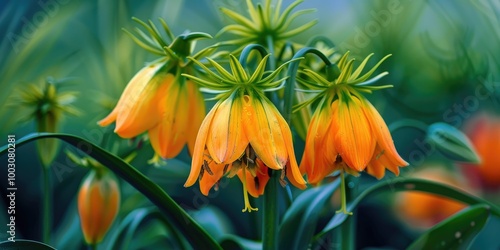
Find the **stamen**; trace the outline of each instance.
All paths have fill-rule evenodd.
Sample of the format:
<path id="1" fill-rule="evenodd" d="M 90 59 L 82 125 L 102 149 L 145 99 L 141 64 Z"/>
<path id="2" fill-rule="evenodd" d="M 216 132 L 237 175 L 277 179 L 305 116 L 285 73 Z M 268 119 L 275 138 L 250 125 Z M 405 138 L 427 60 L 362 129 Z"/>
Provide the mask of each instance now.
<path id="1" fill-rule="evenodd" d="M 203 166 L 200 170 L 200 173 L 198 179 L 200 182 L 203 176 L 205 171 Z"/>
<path id="2" fill-rule="evenodd" d="M 286 174 L 286 168 L 285 168 L 281 170 L 281 173 L 279 181 L 281 186 L 284 187 L 286 187 L 287 183 L 284 178 L 285 178 Z"/>
<path id="3" fill-rule="evenodd" d="M 246 211 L 250 212 L 254 211 L 258 211 L 258 208 L 255 208 L 251 207 L 251 205 L 249 201 L 247 189 L 246 184 L 246 171 L 244 167 L 243 169 L 243 189 L 243 193 L 244 197 L 245 207 L 246 208 L 242 209 L 242 212 L 246 212 Z"/>
<path id="4" fill-rule="evenodd" d="M 385 150 L 380 150 L 382 151 L 378 154 L 377 155 L 375 158 L 377 161 L 385 152 Z"/>
<path id="5" fill-rule="evenodd" d="M 205 160 L 204 160 L 202 169 L 203 169 L 208 172 L 209 175 L 213 175 L 213 173 L 210 168 L 208 162 Z"/>

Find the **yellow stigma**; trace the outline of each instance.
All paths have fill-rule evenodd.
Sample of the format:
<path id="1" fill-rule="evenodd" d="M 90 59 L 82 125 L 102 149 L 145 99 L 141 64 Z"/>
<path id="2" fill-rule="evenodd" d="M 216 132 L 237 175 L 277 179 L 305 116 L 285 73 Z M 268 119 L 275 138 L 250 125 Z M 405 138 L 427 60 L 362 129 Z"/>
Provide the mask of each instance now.
<path id="1" fill-rule="evenodd" d="M 242 168 L 243 174 L 243 193 L 244 197 L 245 207 L 246 208 L 242 209 L 242 212 L 246 212 L 246 211 L 250 212 L 254 211 L 258 211 L 258 208 L 253 208 L 250 203 L 249 201 L 247 189 L 246 184 L 246 167 L 244 167 Z"/>

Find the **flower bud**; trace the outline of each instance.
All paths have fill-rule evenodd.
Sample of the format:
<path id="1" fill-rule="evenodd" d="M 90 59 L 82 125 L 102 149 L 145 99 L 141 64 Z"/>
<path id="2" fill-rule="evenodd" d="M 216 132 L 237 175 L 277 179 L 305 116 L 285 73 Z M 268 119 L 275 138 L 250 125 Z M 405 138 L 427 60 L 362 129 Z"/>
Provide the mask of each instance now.
<path id="1" fill-rule="evenodd" d="M 85 178 L 80 188 L 78 196 L 78 209 L 81 225 L 85 240 L 88 244 L 92 245 L 100 243 L 111 226 L 119 210 L 120 200 L 120 191 L 117 181 L 112 172 L 111 172 L 104 168 L 100 167 L 98 168 L 94 168 Z"/>

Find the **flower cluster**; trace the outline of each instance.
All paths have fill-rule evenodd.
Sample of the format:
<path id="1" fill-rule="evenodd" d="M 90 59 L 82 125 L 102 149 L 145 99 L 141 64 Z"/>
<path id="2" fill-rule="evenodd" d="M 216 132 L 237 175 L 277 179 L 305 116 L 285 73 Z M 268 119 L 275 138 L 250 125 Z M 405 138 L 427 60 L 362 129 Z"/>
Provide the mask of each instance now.
<path id="1" fill-rule="evenodd" d="M 165 22 L 161 20 L 165 32 L 172 42 L 168 44 L 152 23 L 147 24 L 137 20 L 152 36 L 139 32 L 140 39 L 132 35 L 132 39 L 147 50 L 162 57 L 138 72 L 129 83 L 113 111 L 99 123 L 102 127 L 116 122 L 115 132 L 126 139 L 148 131 L 151 144 L 158 155 L 164 158 L 174 158 L 186 143 L 192 156 L 191 171 L 184 186 L 189 187 L 199 180 L 201 192 L 206 196 L 213 187 L 217 189 L 220 178 L 238 176 L 242 183 L 245 206 L 243 211 L 258 210 L 250 205 L 248 194 L 254 197 L 262 195 L 270 178 L 276 175 L 284 186 L 286 182 L 285 177 L 295 186 L 302 189 L 306 187 L 305 174 L 309 183 L 318 184 L 327 176 L 336 171 L 345 172 L 355 175 L 363 171 L 380 179 L 387 169 L 398 175 L 400 166 L 408 165 L 397 153 L 389 131 L 383 119 L 374 107 L 362 94 L 392 86 L 372 86 L 388 72 L 370 78 L 377 68 L 387 57 L 367 72 L 363 73 L 368 57 L 354 70 L 354 61 L 347 52 L 333 64 L 328 58 L 333 55 L 333 48 L 326 46 L 327 56 L 316 49 L 286 41 L 316 24 L 315 20 L 291 29 L 291 22 L 299 16 L 310 11 L 291 12 L 302 1 L 295 1 L 280 14 L 281 0 L 274 7 L 270 0 L 256 6 L 251 1 L 246 0 L 250 19 L 223 7 L 222 12 L 235 22 L 223 28 L 218 34 L 228 33 L 239 37 L 204 49 L 192 56 L 192 40 L 211 37 L 203 33 L 189 33 L 174 37 Z M 289 124 L 300 124 L 299 134 L 305 137 L 306 142 L 300 167 L 297 163 Z M 294 116 L 295 121 L 290 121 L 291 104 L 288 100 L 304 101 L 296 105 L 296 111 L 313 103 L 315 109 L 312 119 L 307 111 Z M 207 56 L 224 45 L 240 46 L 231 53 L 223 51 L 217 55 L 229 55 L 219 61 L 227 62 L 227 66 Z M 290 61 L 284 60 L 282 56 L 276 57 L 271 53 L 277 49 L 284 51 L 286 46 L 293 52 L 296 48 L 304 47 Z M 305 60 L 301 53 L 304 49 L 312 51 L 324 59 L 325 68 L 315 61 Z M 215 96 L 216 103 L 205 117 L 205 105 L 200 91 Z M 310 94 L 300 96 L 292 92 L 296 84 L 300 86 L 299 90 Z M 289 63 L 293 64 L 284 78 L 281 73 Z M 284 87 L 285 92 L 274 93 Z M 260 52 L 260 58 L 254 52 Z"/>

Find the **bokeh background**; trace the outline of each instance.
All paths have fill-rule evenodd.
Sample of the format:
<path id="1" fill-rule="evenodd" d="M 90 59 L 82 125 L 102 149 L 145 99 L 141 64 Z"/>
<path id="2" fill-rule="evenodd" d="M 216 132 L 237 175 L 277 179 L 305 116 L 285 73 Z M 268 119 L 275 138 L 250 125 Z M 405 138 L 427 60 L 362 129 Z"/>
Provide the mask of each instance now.
<path id="1" fill-rule="evenodd" d="M 241 213 L 241 186 L 237 181 L 223 180 L 219 191 L 204 198 L 195 186 L 187 189 L 182 186 L 189 171 L 189 156 L 185 150 L 177 159 L 167 160 L 165 166 L 155 167 L 147 163 L 154 153 L 148 145 L 137 147 L 137 141 L 122 140 L 112 133 L 112 128 L 100 128 L 95 123 L 110 111 L 127 83 L 136 72 L 155 57 L 137 46 L 122 30 L 137 27 L 130 17 L 156 21 L 158 17 L 164 18 L 176 35 L 188 30 L 205 32 L 214 35 L 230 21 L 219 12 L 220 6 L 246 13 L 244 1 L 230 0 L 107 1 L 51 0 L 28 1 L 0 0 L 0 139 L 0 145 L 7 144 L 7 135 L 15 134 L 17 138 L 37 130 L 34 121 L 24 118 L 29 110 L 15 102 L 19 91 L 32 84 L 42 86 L 48 78 L 59 82 L 58 91 L 76 91 L 77 98 L 73 105 L 81 112 L 79 116 L 65 116 L 59 127 L 59 132 L 70 133 L 86 138 L 123 157 L 134 151 L 138 153 L 131 163 L 162 187 L 217 238 L 230 233 L 257 240 L 260 234 L 260 213 Z M 367 96 L 378 109 L 390 127 L 395 128 L 400 121 L 423 123 L 446 122 L 471 135 L 485 127 L 474 127 L 472 123 L 480 116 L 497 121 L 493 127 L 499 127 L 500 75 L 500 2 L 496 0 L 432 1 L 390 0 L 386 1 L 306 0 L 297 9 L 317 8 L 316 12 L 300 17 L 297 23 L 315 17 L 319 22 L 313 28 L 293 38 L 295 42 L 306 43 L 311 37 L 319 35 L 332 40 L 339 52 L 351 51 L 352 56 L 361 59 L 373 52 L 372 64 L 387 54 L 393 54 L 379 69 L 390 73 L 380 83 L 393 84 L 394 88 Z M 427 197 L 410 197 L 387 193 L 367 200 L 358 210 L 357 248 L 371 247 L 400 249 L 405 247 L 429 225 L 416 225 L 415 220 L 429 219 L 431 225 L 454 212 L 455 204 L 436 207 L 422 205 L 419 212 L 410 211 L 406 203 L 424 204 Z M 425 132 L 411 127 L 402 127 L 392 132 L 399 153 L 412 165 L 402 171 L 402 177 L 418 176 L 451 184 L 500 204 L 500 179 L 486 187 L 477 171 L 479 167 L 469 166 L 447 160 L 425 141 Z M 58 156 L 50 168 L 54 200 L 52 244 L 61 249 L 78 249 L 83 247 L 75 199 L 80 182 L 87 171 L 69 160 L 65 151 L 82 156 L 81 152 L 62 144 Z M 34 143 L 17 149 L 17 238 L 41 240 L 41 168 Z M 155 219 L 145 222 L 135 234 L 130 249 L 154 249 L 155 244 L 168 246 L 172 237 L 171 231 Z M 139 208 L 150 208 L 151 204 L 140 194 L 122 181 L 122 210 L 102 249 L 118 230 L 123 219 Z M 474 249 L 500 249 L 500 238 L 494 236 L 500 229 L 500 221 L 493 216 L 475 242 Z M 6 203 L 6 178 L 1 177 L 0 224 L 7 223 Z M 484 147 L 499 151 L 499 132 L 486 132 L 490 140 Z M 368 175 L 358 178 L 360 189 L 376 180 Z M 221 40 L 217 39 L 198 41 L 197 49 Z M 449 206 L 453 207 L 442 216 L 431 212 Z M 327 210 L 334 210 L 335 197 Z M 8 236 L 0 229 L 0 240 Z M 298 151 L 303 143 L 297 136 Z M 389 175 L 384 181 L 392 181 L 395 176 Z M 490 171 L 500 172 L 498 164 Z M 493 152 L 488 157 L 499 158 Z M 440 169 L 422 173 L 425 169 Z M 0 162 L 7 162 L 4 155 Z M 283 6 L 292 2 L 285 0 Z"/>

